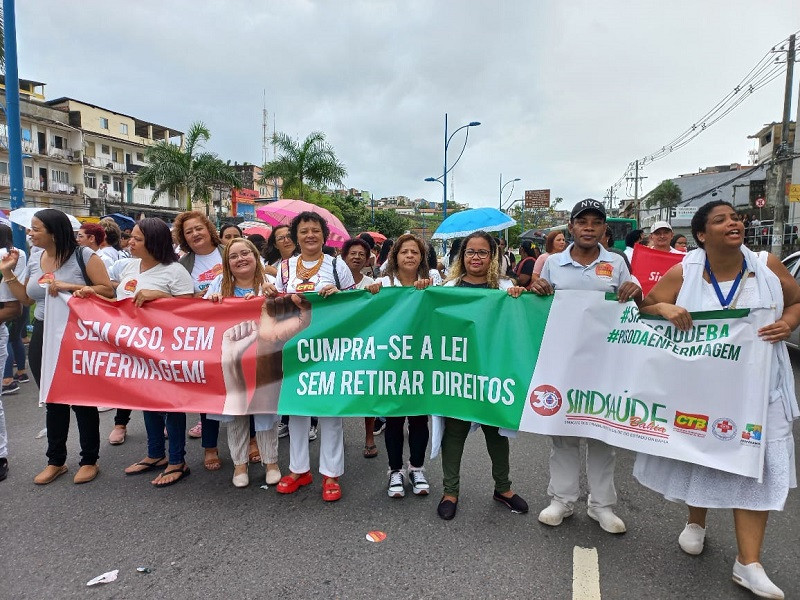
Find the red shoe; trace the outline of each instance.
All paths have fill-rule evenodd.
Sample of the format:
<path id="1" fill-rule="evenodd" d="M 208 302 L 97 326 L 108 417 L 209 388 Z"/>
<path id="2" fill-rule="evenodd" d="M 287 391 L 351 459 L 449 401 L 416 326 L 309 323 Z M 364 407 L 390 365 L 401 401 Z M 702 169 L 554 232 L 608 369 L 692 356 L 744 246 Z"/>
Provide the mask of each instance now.
<path id="1" fill-rule="evenodd" d="M 276 488 L 276 492 L 284 494 L 291 494 L 297 491 L 300 487 L 308 485 L 312 482 L 312 475 L 310 471 L 299 475 L 299 477 L 295 478 L 290 474 L 281 478 Z"/>
<path id="2" fill-rule="evenodd" d="M 338 478 L 331 478 L 335 481 L 323 483 L 322 490 L 322 497 L 324 501 L 329 502 L 338 501 L 342 495 L 341 488 L 338 482 Z"/>

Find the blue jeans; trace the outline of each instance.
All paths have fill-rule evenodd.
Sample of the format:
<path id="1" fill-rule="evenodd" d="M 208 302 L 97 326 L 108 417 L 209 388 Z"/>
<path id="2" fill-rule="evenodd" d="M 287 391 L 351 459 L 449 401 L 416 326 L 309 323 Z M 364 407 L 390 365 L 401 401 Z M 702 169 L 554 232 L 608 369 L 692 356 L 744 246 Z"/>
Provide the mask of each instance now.
<path id="1" fill-rule="evenodd" d="M 14 378 L 14 365 L 16 364 L 16 371 L 25 371 L 26 367 L 26 361 L 25 348 L 22 341 L 23 333 L 26 329 L 29 319 L 29 307 L 23 307 L 22 314 L 16 319 L 8 323 L 9 331 L 9 338 L 7 346 L 8 352 L 8 356 L 5 362 L 4 373 L 4 378 Z"/>
<path id="2" fill-rule="evenodd" d="M 166 456 L 164 430 L 165 424 L 169 438 L 169 465 L 175 465 L 184 463 L 186 430 L 186 414 L 184 413 L 143 411 L 148 441 L 148 459 L 160 459 Z"/>

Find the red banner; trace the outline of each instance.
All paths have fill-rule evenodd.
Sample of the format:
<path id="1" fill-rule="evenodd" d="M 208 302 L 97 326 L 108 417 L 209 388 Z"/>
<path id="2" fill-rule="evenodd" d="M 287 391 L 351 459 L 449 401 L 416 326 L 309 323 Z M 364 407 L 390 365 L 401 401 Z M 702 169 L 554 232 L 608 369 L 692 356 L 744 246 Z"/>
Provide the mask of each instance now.
<path id="1" fill-rule="evenodd" d="M 674 265 L 680 263 L 685 255 L 684 253 L 674 253 L 657 250 L 639 244 L 635 244 L 631 263 L 632 273 L 640 282 L 644 295 L 647 295 L 661 277 Z"/>

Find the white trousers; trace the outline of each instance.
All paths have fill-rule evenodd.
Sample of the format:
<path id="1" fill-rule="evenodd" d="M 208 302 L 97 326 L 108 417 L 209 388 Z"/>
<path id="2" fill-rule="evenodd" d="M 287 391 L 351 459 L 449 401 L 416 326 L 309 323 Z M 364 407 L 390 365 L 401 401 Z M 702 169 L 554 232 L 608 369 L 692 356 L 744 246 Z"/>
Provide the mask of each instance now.
<path id="1" fill-rule="evenodd" d="M 581 465 L 580 446 L 581 438 L 568 436 L 551 436 L 552 446 L 550 456 L 550 481 L 547 495 L 572 509 L 580 494 L 579 478 Z M 588 505 L 596 508 L 610 507 L 616 504 L 617 498 L 614 482 L 615 458 L 615 449 L 604 442 L 587 438 L 586 469 L 590 495 L 588 501 Z"/>
<path id="2" fill-rule="evenodd" d="M 233 421 L 228 423 L 227 428 L 228 441 L 231 457 L 235 465 L 247 464 L 249 460 L 249 415 L 235 416 Z M 262 464 L 273 464 L 278 462 L 278 448 L 277 421 L 271 429 L 264 431 L 256 431 L 255 437 L 262 460 Z"/>
<path id="3" fill-rule="evenodd" d="M 7 438 L 7 432 L 2 401 L 0 401 L 0 458 L 8 457 Z M 4 366 L 8 356 L 7 346 L 9 337 L 8 329 L 3 322 L 0 326 L 0 365 Z"/>
<path id="4" fill-rule="evenodd" d="M 320 463 L 319 472 L 326 477 L 340 477 L 344 471 L 343 421 L 341 417 L 319 417 L 318 422 L 320 441 Z M 289 420 L 290 448 L 290 471 L 294 473 L 304 473 L 310 470 L 309 444 L 308 435 L 311 422 L 311 417 L 291 416 Z"/>

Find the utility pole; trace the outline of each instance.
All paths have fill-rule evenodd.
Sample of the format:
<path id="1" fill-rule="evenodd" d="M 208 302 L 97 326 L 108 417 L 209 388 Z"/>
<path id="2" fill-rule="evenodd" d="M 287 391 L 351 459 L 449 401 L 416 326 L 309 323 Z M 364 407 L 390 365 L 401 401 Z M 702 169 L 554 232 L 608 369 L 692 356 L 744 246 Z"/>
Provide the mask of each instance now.
<path id="1" fill-rule="evenodd" d="M 636 208 L 637 222 L 637 227 L 641 227 L 641 210 L 640 201 L 638 196 L 639 190 L 638 191 L 639 179 L 639 161 L 636 159 L 635 164 L 634 194 L 634 200 Z"/>
<path id="2" fill-rule="evenodd" d="M 789 36 L 789 44 L 787 54 L 787 62 L 782 126 L 781 133 L 781 143 L 773 152 L 773 161 L 771 167 L 771 178 L 774 188 L 774 218 L 772 230 L 772 237 L 771 252 L 780 258 L 782 254 L 785 218 L 784 213 L 784 207 L 786 196 L 786 190 L 787 172 L 792 150 L 789 145 L 789 127 L 793 78 L 793 67 L 795 60 L 795 34 Z"/>

